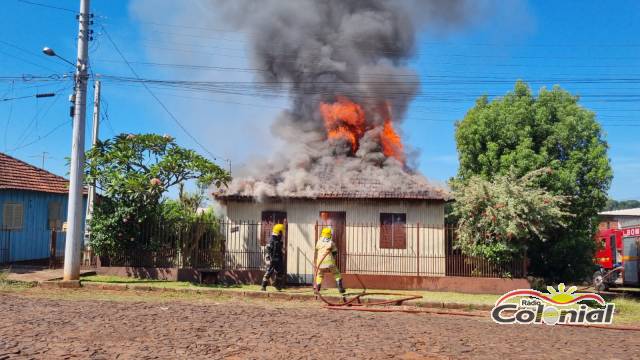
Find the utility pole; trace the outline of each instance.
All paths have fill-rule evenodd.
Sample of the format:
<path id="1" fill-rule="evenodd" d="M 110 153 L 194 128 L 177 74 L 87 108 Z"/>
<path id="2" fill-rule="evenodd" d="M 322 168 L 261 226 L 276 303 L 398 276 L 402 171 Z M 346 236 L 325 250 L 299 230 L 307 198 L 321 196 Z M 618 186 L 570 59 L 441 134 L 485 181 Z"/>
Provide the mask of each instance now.
<path id="1" fill-rule="evenodd" d="M 48 152 L 44 151 L 42 154 L 42 164 L 41 168 L 44 169 L 45 169 L 45 160 L 47 157 Z"/>
<path id="2" fill-rule="evenodd" d="M 53 158 L 46 155 L 50 154 L 44 150 L 42 153 L 42 156 L 38 155 L 31 156 L 29 157 L 36 158 L 41 158 L 42 161 L 41 165 L 41 167 L 44 171 L 45 167 L 45 160 L 48 159 Z"/>
<path id="3" fill-rule="evenodd" d="M 63 280 L 79 280 L 81 248 L 83 237 L 82 231 L 83 219 L 83 183 L 84 151 L 86 112 L 86 105 L 88 74 L 88 45 L 90 38 L 90 0 L 80 0 L 79 25 L 79 30 L 77 46 L 77 59 L 75 77 L 75 92 L 73 120 L 72 152 L 71 156 L 69 194 L 67 219 L 68 227 L 65 249 Z"/>
<path id="4" fill-rule="evenodd" d="M 94 98 L 93 115 L 92 138 L 92 147 L 95 147 L 99 137 L 100 106 L 100 100 L 101 82 L 97 79 L 94 84 Z M 94 204 L 96 199 L 96 192 L 95 183 L 90 183 L 89 188 L 87 202 L 84 239 L 86 244 L 90 238 L 90 232 L 89 223 L 92 218 Z"/>

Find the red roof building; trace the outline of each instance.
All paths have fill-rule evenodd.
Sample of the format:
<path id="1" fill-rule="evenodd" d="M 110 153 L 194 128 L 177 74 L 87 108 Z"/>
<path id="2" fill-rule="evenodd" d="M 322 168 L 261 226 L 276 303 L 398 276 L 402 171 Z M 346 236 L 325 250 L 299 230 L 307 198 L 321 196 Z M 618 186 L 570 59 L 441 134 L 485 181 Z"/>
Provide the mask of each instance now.
<path id="1" fill-rule="evenodd" d="M 51 256 L 51 247 L 52 231 L 60 232 L 66 219 L 67 212 L 69 180 L 15 158 L 6 154 L 0 153 L 0 264 L 47 259 Z M 64 249 L 65 242 L 63 233 L 57 236 L 56 247 L 57 251 Z"/>
<path id="2" fill-rule="evenodd" d="M 63 177 L 54 174 L 45 170 L 29 164 L 6 154 L 0 152 L 0 190 L 23 190 L 49 193 L 68 194 L 68 185 L 69 181 Z"/>

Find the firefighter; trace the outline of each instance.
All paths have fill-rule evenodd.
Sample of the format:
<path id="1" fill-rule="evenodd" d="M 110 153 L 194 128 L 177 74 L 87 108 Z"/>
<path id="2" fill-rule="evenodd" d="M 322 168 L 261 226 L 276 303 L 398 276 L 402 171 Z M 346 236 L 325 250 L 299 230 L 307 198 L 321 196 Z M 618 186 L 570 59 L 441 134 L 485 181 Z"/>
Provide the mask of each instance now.
<path id="1" fill-rule="evenodd" d="M 315 281 L 316 285 L 316 291 L 320 291 L 325 272 L 329 272 L 333 273 L 338 289 L 341 294 L 346 293 L 342 283 L 342 278 L 336 262 L 337 256 L 337 248 L 332 238 L 332 232 L 331 228 L 326 227 L 321 231 L 321 236 L 316 245 L 317 254 L 316 267 L 317 272 Z"/>
<path id="2" fill-rule="evenodd" d="M 267 253 L 266 259 L 268 267 L 263 277 L 261 290 L 265 291 L 271 277 L 275 272 L 275 286 L 277 290 L 281 290 L 284 284 L 284 267 L 283 244 L 283 239 L 285 228 L 283 224 L 274 224 L 271 237 L 266 247 Z"/>

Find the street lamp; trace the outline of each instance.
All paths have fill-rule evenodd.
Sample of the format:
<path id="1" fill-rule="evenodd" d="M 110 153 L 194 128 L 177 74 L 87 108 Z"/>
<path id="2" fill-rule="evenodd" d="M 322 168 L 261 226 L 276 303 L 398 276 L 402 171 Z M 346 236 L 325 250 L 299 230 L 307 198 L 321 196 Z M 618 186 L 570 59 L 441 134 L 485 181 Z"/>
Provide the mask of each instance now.
<path id="1" fill-rule="evenodd" d="M 76 67 L 76 65 L 62 57 L 57 54 L 52 48 L 48 47 L 45 46 L 42 50 L 43 54 L 44 54 L 51 57 L 56 57 L 69 64 L 75 67 Z M 74 77 L 74 92 L 69 98 L 70 103 L 71 101 L 70 111 L 70 115 L 73 119 L 75 111 L 75 88 L 77 84 L 77 74 L 75 74 Z"/>
<path id="2" fill-rule="evenodd" d="M 56 57 L 75 67 L 76 65 L 60 56 L 56 54 L 54 50 L 53 49 L 48 47 L 44 47 L 42 51 L 45 55 L 49 56 Z"/>

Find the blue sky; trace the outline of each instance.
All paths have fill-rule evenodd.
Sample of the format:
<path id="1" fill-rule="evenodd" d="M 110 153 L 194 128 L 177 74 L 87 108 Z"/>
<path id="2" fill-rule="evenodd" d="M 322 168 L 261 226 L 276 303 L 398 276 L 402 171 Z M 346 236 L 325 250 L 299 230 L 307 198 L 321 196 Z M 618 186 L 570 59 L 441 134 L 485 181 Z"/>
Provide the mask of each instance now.
<path id="1" fill-rule="evenodd" d="M 427 27 L 419 32 L 417 52 L 409 64 L 421 75 L 422 93 L 412 104 L 402 127 L 405 141 L 420 152 L 417 159 L 420 171 L 433 180 L 445 181 L 456 173 L 457 159 L 454 137 L 454 122 L 462 118 L 480 94 L 500 95 L 510 90 L 517 79 L 529 81 L 534 91 L 557 84 L 583 97 L 580 104 L 595 111 L 606 132 L 614 174 L 610 196 L 616 199 L 640 199 L 640 39 L 640 2 L 632 0 L 610 3 L 599 1 L 514 1 L 496 1 L 490 14 L 471 14 L 467 23 L 446 29 Z M 63 57 L 73 59 L 75 55 L 77 25 L 73 12 L 39 6 L 16 0 L 4 0 L 0 14 L 0 77 L 24 77 L 14 82 L 0 78 L 0 100 L 54 91 L 59 95 L 52 98 L 0 101 L 0 151 L 40 166 L 45 151 L 45 169 L 65 176 L 71 136 L 68 97 L 72 82 L 63 78 L 42 82 L 30 81 L 30 75 L 60 75 L 72 70 L 68 65 L 40 54 L 42 46 L 50 46 Z M 95 31 L 90 53 L 94 75 L 133 76 L 106 37 L 104 28 L 140 75 L 147 78 L 222 81 L 252 81 L 256 74 L 236 69 L 250 68 L 246 40 L 241 33 L 221 31 L 213 18 L 185 10 L 186 3 L 198 4 L 198 0 L 180 1 L 134 0 L 130 1 L 92 0 Z M 286 100 L 274 100 L 241 96 L 154 89 L 159 97 L 193 135 L 213 154 L 222 159 L 230 159 L 234 169 L 278 148 L 270 129 L 271 121 L 287 104 Z M 174 135 L 180 144 L 198 150 L 198 146 L 173 121 L 141 86 L 105 80 L 103 84 L 103 111 L 106 116 L 101 127 L 102 137 L 124 132 L 153 132 Z M 75 10 L 78 0 L 36 0 L 40 3 Z M 160 66 L 156 64 L 199 65 L 195 67 Z"/>

